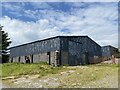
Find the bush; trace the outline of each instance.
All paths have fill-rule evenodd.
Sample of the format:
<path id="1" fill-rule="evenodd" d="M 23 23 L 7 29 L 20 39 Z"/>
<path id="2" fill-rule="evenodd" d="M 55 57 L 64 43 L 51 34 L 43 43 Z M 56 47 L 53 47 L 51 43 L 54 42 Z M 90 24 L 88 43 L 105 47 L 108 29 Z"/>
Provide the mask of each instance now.
<path id="1" fill-rule="evenodd" d="M 7 55 L 2 55 L 2 63 L 8 63 L 9 61 L 9 56 Z"/>

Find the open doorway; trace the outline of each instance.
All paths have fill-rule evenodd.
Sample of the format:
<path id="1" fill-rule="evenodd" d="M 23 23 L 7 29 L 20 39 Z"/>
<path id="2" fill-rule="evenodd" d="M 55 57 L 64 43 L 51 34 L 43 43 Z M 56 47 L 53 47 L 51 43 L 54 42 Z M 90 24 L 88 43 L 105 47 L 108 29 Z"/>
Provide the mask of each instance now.
<path id="1" fill-rule="evenodd" d="M 18 61 L 20 64 L 20 58 L 19 56 Z"/>
<path id="2" fill-rule="evenodd" d="M 13 56 L 11 59 L 11 64 L 13 61 Z"/>
<path id="3" fill-rule="evenodd" d="M 49 65 L 51 65 L 50 54 L 50 52 L 47 52 L 48 62 Z"/>
<path id="4" fill-rule="evenodd" d="M 31 55 L 31 63 L 33 63 L 33 55 Z"/>

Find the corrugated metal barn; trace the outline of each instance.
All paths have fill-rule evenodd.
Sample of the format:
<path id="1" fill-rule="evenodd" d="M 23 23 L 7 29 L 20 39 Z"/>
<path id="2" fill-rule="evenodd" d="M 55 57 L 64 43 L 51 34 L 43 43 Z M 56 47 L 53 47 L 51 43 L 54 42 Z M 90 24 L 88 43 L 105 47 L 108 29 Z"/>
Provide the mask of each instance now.
<path id="1" fill-rule="evenodd" d="M 10 48 L 10 62 L 19 62 L 24 63 L 26 57 L 29 57 L 31 63 L 39 63 L 40 61 L 44 61 L 51 65 L 59 66 L 60 65 L 76 65 L 87 64 L 100 62 L 100 59 L 98 59 L 102 56 L 101 47 L 100 45 L 99 45 L 90 38 L 87 36 L 58 36 L 54 37 L 46 39 L 33 42 Z"/>
<path id="2" fill-rule="evenodd" d="M 102 49 L 102 57 L 106 59 L 110 59 L 112 55 L 115 55 L 116 54 L 118 49 L 110 45 L 106 45 L 108 46 L 103 46 Z"/>

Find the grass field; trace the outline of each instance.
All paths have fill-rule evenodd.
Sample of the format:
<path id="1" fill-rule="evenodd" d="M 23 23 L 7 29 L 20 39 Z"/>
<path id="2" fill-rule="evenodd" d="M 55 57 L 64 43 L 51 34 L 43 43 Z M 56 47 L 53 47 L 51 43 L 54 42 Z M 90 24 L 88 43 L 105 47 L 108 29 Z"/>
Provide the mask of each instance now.
<path id="1" fill-rule="evenodd" d="M 10 76 L 15 76 L 16 78 L 9 80 L 11 84 L 11 81 L 14 85 L 12 86 L 21 87 L 30 87 L 34 88 L 38 87 L 57 88 L 117 88 L 118 86 L 118 67 L 120 66 L 113 64 L 99 64 L 80 66 L 66 66 L 56 67 L 50 66 L 44 63 L 34 64 L 25 64 L 11 63 L 7 63 L 2 65 L 2 72 L 3 78 Z M 32 79 L 34 75 L 38 75 L 39 76 L 33 79 Z M 23 77 L 25 76 L 28 75 L 28 77 L 27 78 Z M 28 86 L 28 82 L 30 82 L 29 84 Z M 3 81 L 5 81 L 4 79 Z M 22 80 L 24 81 L 21 81 Z"/>
<path id="2" fill-rule="evenodd" d="M 48 74 L 54 74 L 64 69 L 61 67 L 55 67 L 45 64 L 47 63 L 41 62 L 41 63 L 35 64 L 27 64 L 13 63 L 4 63 L 2 66 L 2 77 L 13 76 L 14 76 L 18 77 L 22 75 L 32 75 L 39 74 L 40 76 L 44 76 Z"/>

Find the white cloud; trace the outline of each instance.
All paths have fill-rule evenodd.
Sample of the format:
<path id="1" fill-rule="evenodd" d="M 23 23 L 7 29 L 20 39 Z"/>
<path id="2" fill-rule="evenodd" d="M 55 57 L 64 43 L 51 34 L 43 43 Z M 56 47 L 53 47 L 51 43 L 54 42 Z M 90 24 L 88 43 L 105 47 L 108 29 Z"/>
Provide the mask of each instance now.
<path id="1" fill-rule="evenodd" d="M 119 0 L 18 0 L 20 1 L 16 0 L 2 0 L 2 2 L 119 2 Z"/>
<path id="2" fill-rule="evenodd" d="M 108 4 L 106 3 L 105 5 L 93 4 L 90 5 L 89 8 L 83 9 L 73 8 L 72 7 L 71 12 L 65 12 L 52 10 L 43 9 L 45 10 L 36 10 L 34 11 L 30 10 L 26 10 L 24 11 L 26 16 L 28 15 L 38 20 L 35 21 L 37 22 L 26 22 L 14 19 L 8 18 L 10 17 L 5 17 L 1 18 L 0 22 L 4 27 L 5 25 L 4 30 L 6 30 L 6 32 L 8 32 L 10 37 L 13 42 L 11 46 L 12 46 L 32 41 L 41 39 L 55 36 L 60 35 L 87 35 L 89 36 L 98 43 L 102 46 L 105 45 L 110 45 L 117 46 L 118 40 L 118 28 L 117 21 L 115 21 L 118 17 L 117 6 L 114 5 L 116 4 Z M 61 29 L 66 29 L 70 30 L 70 33 L 62 32 L 61 33 Z M 75 6 L 78 7 L 78 6 L 79 5 Z M 117 23 L 114 23 L 115 22 Z"/>
<path id="3" fill-rule="evenodd" d="M 29 3 L 34 7 L 32 8 L 39 9 L 52 9 L 52 7 L 46 2 L 31 2 L 33 3 Z"/>
<path id="4" fill-rule="evenodd" d="M 0 19 L 0 23 L 4 26 L 4 30 L 9 33 L 9 37 L 11 38 L 12 42 L 13 42 L 11 46 L 14 46 L 28 42 L 34 41 L 35 40 L 42 39 L 47 37 L 51 37 L 57 34 L 58 35 L 59 33 L 59 35 L 63 33 L 60 32 L 56 30 L 59 28 L 55 27 L 50 28 L 48 27 L 49 21 L 45 19 L 39 20 L 35 22 L 25 22 L 18 20 L 12 19 L 6 16 L 7 17 L 2 17 L 4 18 Z"/>
<path id="5" fill-rule="evenodd" d="M 18 3 L 12 2 L 7 3 L 6 1 L 6 3 L 2 3 L 2 7 L 6 9 L 6 10 L 17 11 L 19 12 L 20 11 L 24 8 L 24 3 L 22 2 Z"/>

